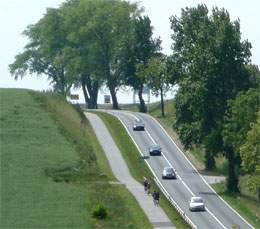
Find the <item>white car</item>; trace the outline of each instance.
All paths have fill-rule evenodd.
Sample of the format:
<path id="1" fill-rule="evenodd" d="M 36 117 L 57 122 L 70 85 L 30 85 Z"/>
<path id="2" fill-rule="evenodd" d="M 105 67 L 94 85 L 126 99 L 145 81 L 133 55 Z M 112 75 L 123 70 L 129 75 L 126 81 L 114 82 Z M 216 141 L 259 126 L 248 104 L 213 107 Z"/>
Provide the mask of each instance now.
<path id="1" fill-rule="evenodd" d="M 189 206 L 189 210 L 192 211 L 205 211 L 205 205 L 202 198 L 201 197 L 197 197 L 197 196 L 195 197 L 191 197 L 191 198 Z"/>
<path id="2" fill-rule="evenodd" d="M 171 167 L 165 167 L 163 170 L 162 175 L 162 179 L 176 179 L 176 175 L 173 168 Z"/>

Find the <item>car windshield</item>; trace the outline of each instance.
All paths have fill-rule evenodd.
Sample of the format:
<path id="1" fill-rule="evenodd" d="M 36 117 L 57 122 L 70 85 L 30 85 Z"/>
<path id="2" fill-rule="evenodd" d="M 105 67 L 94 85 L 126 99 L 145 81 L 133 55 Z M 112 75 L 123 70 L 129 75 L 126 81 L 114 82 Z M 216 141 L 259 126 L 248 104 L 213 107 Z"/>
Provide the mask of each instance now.
<path id="1" fill-rule="evenodd" d="M 169 173 L 173 173 L 173 168 L 166 168 L 166 172 Z"/>
<path id="2" fill-rule="evenodd" d="M 203 200 L 200 198 L 193 198 L 192 201 L 194 203 L 203 203 Z"/>
<path id="3" fill-rule="evenodd" d="M 160 150 L 162 148 L 158 145 L 155 145 L 151 147 L 151 149 L 156 150 Z"/>
<path id="4" fill-rule="evenodd" d="M 135 120 L 134 123 L 138 125 L 143 125 L 143 121 L 141 120 Z"/>

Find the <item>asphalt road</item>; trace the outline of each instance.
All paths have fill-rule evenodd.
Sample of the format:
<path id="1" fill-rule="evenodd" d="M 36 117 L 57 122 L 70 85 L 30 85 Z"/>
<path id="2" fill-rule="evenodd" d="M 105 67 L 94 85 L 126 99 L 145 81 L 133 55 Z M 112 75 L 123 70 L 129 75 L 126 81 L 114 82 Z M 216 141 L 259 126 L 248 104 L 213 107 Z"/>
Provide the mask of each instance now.
<path id="1" fill-rule="evenodd" d="M 253 228 L 215 193 L 188 160 L 167 134 L 157 121 L 156 121 L 149 115 L 139 113 L 122 111 L 110 111 L 108 112 L 118 117 L 124 124 L 128 130 L 128 131 L 138 146 L 143 153 L 149 155 L 148 148 L 155 143 L 159 144 L 162 148 L 163 156 L 151 156 L 147 161 L 155 173 L 157 177 L 172 197 L 189 218 L 200 228 L 206 229 L 209 228 Z M 205 202 L 206 211 L 202 212 L 189 212 L 189 201 L 192 196 L 201 196 Z M 178 177 L 177 180 L 163 180 L 161 177 L 163 168 L 170 165 L 175 169 Z M 133 131 L 132 126 L 135 118 L 144 120 L 145 126 L 145 131 Z"/>

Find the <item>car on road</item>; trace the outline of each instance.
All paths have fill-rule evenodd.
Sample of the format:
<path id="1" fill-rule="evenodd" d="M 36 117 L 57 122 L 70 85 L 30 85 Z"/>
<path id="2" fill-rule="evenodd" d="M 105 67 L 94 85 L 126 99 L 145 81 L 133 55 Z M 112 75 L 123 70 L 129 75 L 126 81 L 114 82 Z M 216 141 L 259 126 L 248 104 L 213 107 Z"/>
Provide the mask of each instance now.
<path id="1" fill-rule="evenodd" d="M 165 167 L 163 170 L 162 175 L 162 179 L 174 179 L 178 178 L 176 176 L 176 174 L 174 170 L 172 167 Z"/>
<path id="2" fill-rule="evenodd" d="M 133 125 L 133 130 L 144 130 L 145 124 L 144 126 L 144 122 L 140 119 L 136 120 L 138 119 L 135 119 Z"/>
<path id="3" fill-rule="evenodd" d="M 149 152 L 150 156 L 156 156 L 156 155 L 160 156 L 162 153 L 160 145 L 156 144 L 154 145 L 149 148 Z"/>
<path id="4" fill-rule="evenodd" d="M 189 205 L 189 210 L 192 211 L 205 211 L 205 205 L 203 199 L 201 197 L 195 196 L 196 197 L 191 197 L 191 199 Z"/>

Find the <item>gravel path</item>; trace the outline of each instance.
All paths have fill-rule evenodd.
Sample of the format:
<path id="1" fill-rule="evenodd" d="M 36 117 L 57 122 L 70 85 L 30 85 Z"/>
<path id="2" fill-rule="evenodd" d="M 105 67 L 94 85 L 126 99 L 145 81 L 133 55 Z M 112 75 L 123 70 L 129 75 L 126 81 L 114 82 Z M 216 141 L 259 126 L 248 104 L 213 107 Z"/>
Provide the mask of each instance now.
<path id="1" fill-rule="evenodd" d="M 106 127 L 102 121 L 97 115 L 90 113 L 84 113 L 89 120 L 103 149 L 107 157 L 112 170 L 115 176 L 119 182 L 124 183 L 129 191 L 134 195 L 140 206 L 143 210 L 147 216 L 154 228 L 159 229 L 171 229 L 175 228 L 175 227 L 170 220 L 161 207 L 154 206 L 153 201 L 151 196 L 144 193 L 144 189 L 142 185 L 138 182 L 131 176 L 126 163 L 123 158 L 119 150 Z"/>

